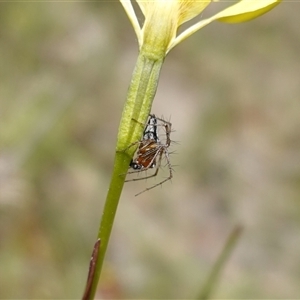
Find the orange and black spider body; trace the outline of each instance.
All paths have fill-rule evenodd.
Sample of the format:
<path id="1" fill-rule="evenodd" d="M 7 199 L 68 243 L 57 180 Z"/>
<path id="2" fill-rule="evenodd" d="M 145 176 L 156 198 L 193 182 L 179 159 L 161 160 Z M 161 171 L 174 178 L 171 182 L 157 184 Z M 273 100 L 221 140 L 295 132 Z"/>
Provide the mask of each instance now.
<path id="1" fill-rule="evenodd" d="M 158 153 L 159 144 L 160 142 L 157 133 L 157 119 L 154 114 L 150 114 L 148 122 L 144 130 L 142 142 L 141 140 L 135 159 L 130 161 L 130 167 L 135 170 L 139 170 L 153 168 L 156 166 L 156 157 Z"/>
<path id="2" fill-rule="evenodd" d="M 149 140 L 142 140 L 138 149 L 137 154 L 135 159 L 131 161 L 130 166 L 132 168 L 135 170 L 139 170 L 153 168 L 156 166 L 156 161 L 158 145 L 156 140 L 151 139 Z"/>

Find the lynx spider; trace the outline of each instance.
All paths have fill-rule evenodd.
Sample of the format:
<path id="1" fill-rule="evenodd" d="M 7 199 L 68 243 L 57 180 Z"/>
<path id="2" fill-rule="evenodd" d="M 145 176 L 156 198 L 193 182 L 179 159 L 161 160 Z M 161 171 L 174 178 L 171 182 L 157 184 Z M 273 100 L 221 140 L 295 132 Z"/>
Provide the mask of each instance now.
<path id="1" fill-rule="evenodd" d="M 168 149 L 171 143 L 170 137 L 172 124 L 164 119 L 156 117 L 154 114 L 150 114 L 149 118 L 144 130 L 143 134 L 143 138 L 139 141 L 132 144 L 127 148 L 129 148 L 137 144 L 139 144 L 134 160 L 133 158 L 128 166 L 134 169 L 126 174 L 131 174 L 146 171 L 153 168 L 156 168 L 155 172 L 151 175 L 142 177 L 125 180 L 125 182 L 136 181 L 142 180 L 150 178 L 157 176 L 162 161 L 163 155 L 166 160 L 169 172 L 169 176 L 160 182 L 152 186 L 147 188 L 135 195 L 137 196 L 164 183 L 169 180 L 171 180 L 173 176 L 173 172 L 172 167 L 170 162 L 169 153 Z M 157 134 L 157 126 L 163 126 L 165 130 L 166 138 L 165 143 L 161 142 Z M 157 124 L 157 120 L 161 122 L 161 124 Z"/>

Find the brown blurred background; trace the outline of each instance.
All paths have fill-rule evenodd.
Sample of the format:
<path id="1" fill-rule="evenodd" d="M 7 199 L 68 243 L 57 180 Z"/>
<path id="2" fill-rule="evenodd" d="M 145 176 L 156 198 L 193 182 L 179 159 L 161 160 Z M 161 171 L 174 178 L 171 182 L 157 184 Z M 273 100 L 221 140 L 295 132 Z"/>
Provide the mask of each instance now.
<path id="1" fill-rule="evenodd" d="M 171 119 L 174 130 L 172 139 L 179 142 L 171 147 L 176 153 L 171 156 L 175 171 L 173 181 L 134 198 L 136 193 L 157 182 L 159 178 L 125 185 L 115 222 L 98 295 L 105 298 L 191 298 L 199 292 L 228 235 L 236 224 L 244 225 L 244 232 L 221 277 L 213 298 L 300 298 L 300 292 L 300 76 L 299 3 L 286 1 L 262 17 L 247 23 L 232 25 L 215 22 L 194 35 L 173 50 L 166 58 L 152 112 Z M 96 236 L 112 168 L 118 125 L 131 76 L 137 56 L 137 41 L 127 16 L 117 1 L 50 3 L 1 3 L 0 8 L 0 269 L 0 298 L 78 298 L 82 296 L 91 252 Z M 201 17 L 208 17 L 219 4 L 213 4 Z M 166 176 L 168 171 L 164 169 L 161 173 Z"/>

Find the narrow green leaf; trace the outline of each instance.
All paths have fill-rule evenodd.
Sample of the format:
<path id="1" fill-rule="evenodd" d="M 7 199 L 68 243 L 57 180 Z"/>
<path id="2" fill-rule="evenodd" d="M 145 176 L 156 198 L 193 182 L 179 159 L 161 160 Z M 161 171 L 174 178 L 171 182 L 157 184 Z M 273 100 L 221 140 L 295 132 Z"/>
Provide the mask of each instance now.
<path id="1" fill-rule="evenodd" d="M 214 265 L 200 293 L 196 299 L 200 299 L 202 300 L 209 299 L 213 290 L 215 289 L 216 284 L 221 272 L 222 271 L 230 256 L 235 247 L 237 242 L 241 235 L 242 230 L 242 226 L 236 226 L 232 231 L 228 238 L 220 255 Z"/>

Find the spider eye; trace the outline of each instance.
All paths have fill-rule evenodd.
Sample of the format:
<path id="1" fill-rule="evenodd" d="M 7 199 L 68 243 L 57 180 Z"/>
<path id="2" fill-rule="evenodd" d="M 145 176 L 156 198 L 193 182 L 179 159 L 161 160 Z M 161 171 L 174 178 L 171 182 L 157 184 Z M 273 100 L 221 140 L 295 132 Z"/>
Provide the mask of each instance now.
<path id="1" fill-rule="evenodd" d="M 135 162 L 131 161 L 130 166 L 132 169 L 137 170 L 141 169 L 142 167 L 143 166 Z"/>

